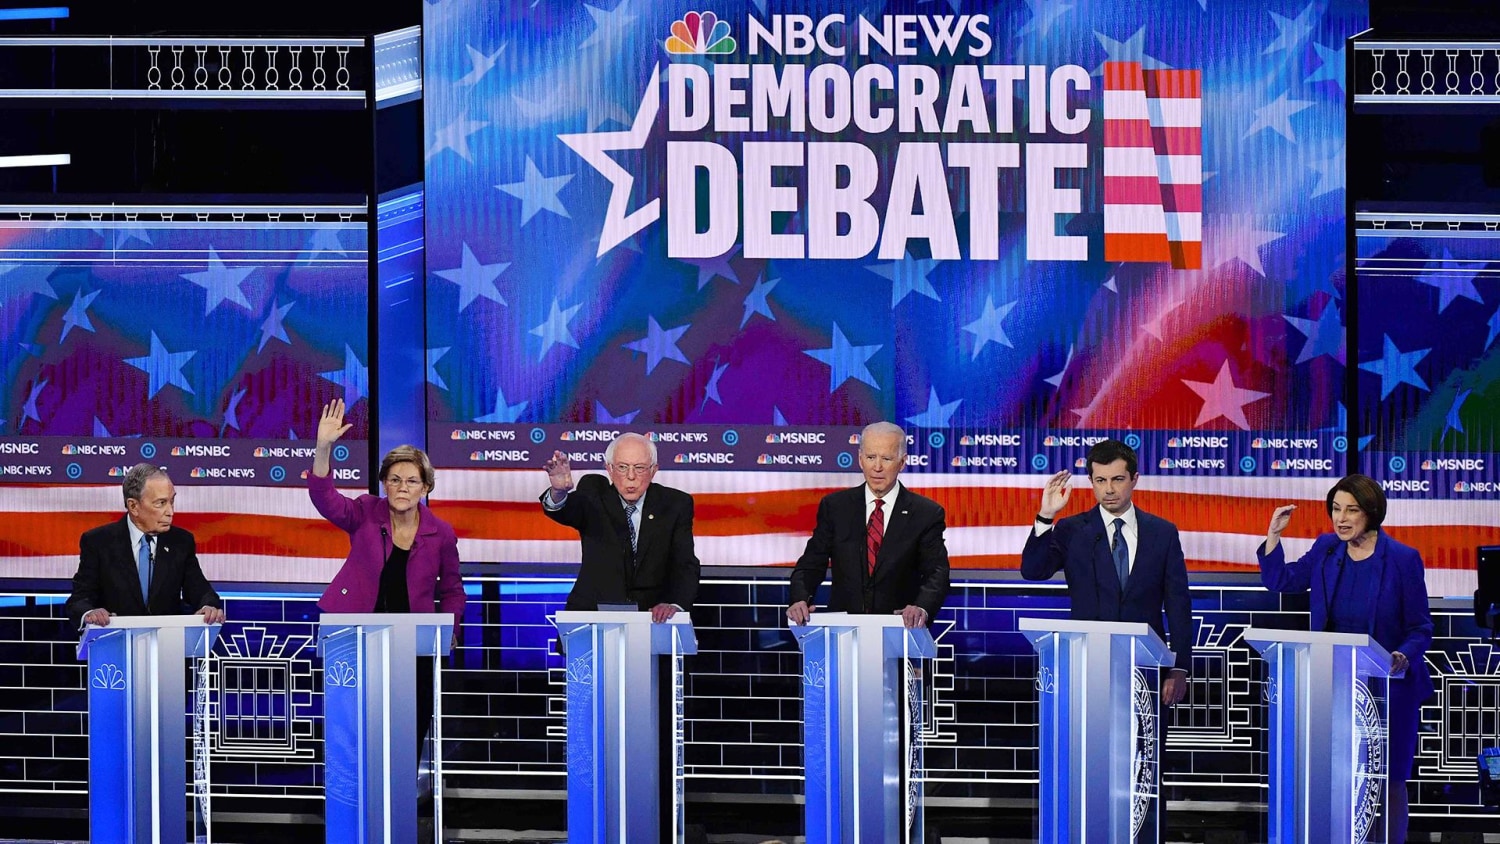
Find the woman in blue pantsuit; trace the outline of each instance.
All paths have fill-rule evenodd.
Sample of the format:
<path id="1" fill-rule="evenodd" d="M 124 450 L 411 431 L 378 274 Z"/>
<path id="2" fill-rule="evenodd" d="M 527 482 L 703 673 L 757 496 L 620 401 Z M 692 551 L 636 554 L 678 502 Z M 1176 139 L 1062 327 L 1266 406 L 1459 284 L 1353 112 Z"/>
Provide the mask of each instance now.
<path id="1" fill-rule="evenodd" d="M 1276 592 L 1310 592 L 1311 630 L 1368 634 L 1391 653 L 1393 676 L 1389 685 L 1388 708 L 1390 772 L 1387 842 L 1404 843 L 1407 829 L 1407 782 L 1416 750 L 1421 704 L 1432 694 L 1433 684 L 1423 656 L 1432 639 L 1433 625 L 1429 609 L 1421 554 L 1380 531 L 1388 503 L 1378 483 L 1363 474 L 1351 474 L 1338 481 L 1327 493 L 1327 507 L 1334 533 L 1321 535 L 1301 558 L 1288 564 L 1280 539 L 1297 505 L 1283 505 L 1274 512 L 1264 544 L 1257 551 L 1263 585 Z"/>

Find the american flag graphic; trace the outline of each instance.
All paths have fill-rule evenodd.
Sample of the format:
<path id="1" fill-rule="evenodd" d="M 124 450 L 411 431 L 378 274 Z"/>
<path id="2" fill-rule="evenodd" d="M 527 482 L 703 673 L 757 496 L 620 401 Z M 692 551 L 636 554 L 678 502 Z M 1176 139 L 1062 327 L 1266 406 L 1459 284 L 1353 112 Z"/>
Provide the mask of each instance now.
<path id="1" fill-rule="evenodd" d="M 1105 260 L 1127 262 L 1169 262 L 1174 269 L 1200 269 L 1202 265 L 1202 100 L 1201 72 L 1196 70 L 1143 70 L 1140 62 L 1107 62 L 1104 66 L 1105 91 L 1104 218 Z"/>

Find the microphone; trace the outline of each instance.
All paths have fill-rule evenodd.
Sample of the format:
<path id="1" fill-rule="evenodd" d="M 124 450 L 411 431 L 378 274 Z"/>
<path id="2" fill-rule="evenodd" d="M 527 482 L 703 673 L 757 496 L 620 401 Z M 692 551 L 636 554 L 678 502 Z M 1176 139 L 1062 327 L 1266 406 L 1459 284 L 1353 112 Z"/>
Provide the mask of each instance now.
<path id="1" fill-rule="evenodd" d="M 381 536 L 383 542 L 389 540 L 389 536 L 387 528 L 383 524 L 380 528 L 380 532 Z"/>

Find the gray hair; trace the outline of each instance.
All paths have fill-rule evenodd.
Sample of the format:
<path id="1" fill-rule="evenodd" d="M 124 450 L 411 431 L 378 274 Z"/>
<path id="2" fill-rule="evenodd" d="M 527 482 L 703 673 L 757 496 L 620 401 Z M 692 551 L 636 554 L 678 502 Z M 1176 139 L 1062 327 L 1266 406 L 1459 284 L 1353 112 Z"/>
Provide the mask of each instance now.
<path id="1" fill-rule="evenodd" d="M 868 424 L 861 432 L 860 437 L 861 448 L 865 437 L 872 436 L 893 435 L 897 438 L 899 445 L 899 454 L 904 458 L 907 454 L 907 438 L 903 429 L 894 423 L 883 421 Z"/>
<path id="2" fill-rule="evenodd" d="M 605 450 L 604 459 L 606 466 L 612 465 L 616 448 L 621 442 L 630 441 L 638 441 L 644 444 L 649 454 L 650 465 L 654 467 L 658 465 L 658 456 L 656 444 L 647 437 L 641 434 L 632 432 L 626 432 L 619 435 L 609 443 Z"/>
<path id="3" fill-rule="evenodd" d="M 143 494 L 144 488 L 148 481 L 156 477 L 170 478 L 167 472 L 164 468 L 145 462 L 141 462 L 131 467 L 126 471 L 122 485 L 123 497 L 127 504 L 131 500 L 140 500 Z"/>

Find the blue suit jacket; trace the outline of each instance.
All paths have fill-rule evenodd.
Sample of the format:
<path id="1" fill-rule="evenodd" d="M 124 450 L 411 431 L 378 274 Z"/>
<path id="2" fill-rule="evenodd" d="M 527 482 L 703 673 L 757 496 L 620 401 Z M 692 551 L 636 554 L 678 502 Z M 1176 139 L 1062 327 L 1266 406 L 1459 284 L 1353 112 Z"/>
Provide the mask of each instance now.
<path id="1" fill-rule="evenodd" d="M 1357 564 L 1377 566 L 1379 588 L 1374 594 L 1367 614 L 1369 621 L 1367 633 L 1389 651 L 1400 650 L 1410 662 L 1405 681 L 1393 680 L 1392 685 L 1402 684 L 1406 693 L 1420 701 L 1432 694 L 1433 686 L 1424 655 L 1431 642 L 1433 630 L 1422 560 L 1418 552 L 1380 532 L 1377 536 L 1375 552 L 1369 559 Z M 1269 554 L 1264 553 L 1264 542 L 1257 549 L 1262 582 L 1270 590 L 1280 592 L 1310 592 L 1311 630 L 1320 631 L 1326 628 L 1332 594 L 1337 580 L 1339 561 L 1343 559 L 1343 544 L 1334 533 L 1319 536 L 1308 552 L 1295 562 L 1287 563 L 1282 542 Z"/>
<path id="2" fill-rule="evenodd" d="M 1138 536 L 1135 562 L 1122 592 L 1110 548 L 1107 529 L 1097 506 L 1057 522 L 1052 529 L 1038 537 L 1033 527 L 1022 553 L 1021 574 L 1027 580 L 1046 580 L 1062 570 L 1068 586 L 1072 618 L 1079 620 L 1148 623 L 1173 649 L 1178 670 L 1190 671 L 1194 634 L 1188 578 L 1179 534 L 1175 524 L 1136 509 Z"/>

